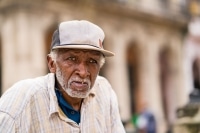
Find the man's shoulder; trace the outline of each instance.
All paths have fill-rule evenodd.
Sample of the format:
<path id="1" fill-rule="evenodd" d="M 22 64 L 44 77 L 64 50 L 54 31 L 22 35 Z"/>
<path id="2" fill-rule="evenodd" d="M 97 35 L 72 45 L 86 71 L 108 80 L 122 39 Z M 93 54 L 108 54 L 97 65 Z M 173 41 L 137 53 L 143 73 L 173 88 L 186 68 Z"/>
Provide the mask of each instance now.
<path id="1" fill-rule="evenodd" d="M 37 93 L 45 90 L 42 89 L 45 88 L 44 79 L 45 81 L 46 76 L 42 76 L 44 77 L 39 77 L 31 79 L 27 79 L 19 81 L 16 83 L 11 87 L 1 96 L 0 101 L 0 111 L 9 114 L 13 117 L 14 117 L 20 114 L 20 113 L 27 105 L 27 104 L 31 102 L 32 97 L 37 97 Z"/>
<path id="2" fill-rule="evenodd" d="M 33 93 L 39 89 L 39 88 L 47 86 L 47 82 L 46 80 L 47 76 L 48 75 L 44 76 L 33 78 L 21 80 L 12 85 L 3 95 L 3 96 L 9 93 L 11 93 L 11 94 L 15 92 L 19 92 L 17 93 L 18 95 L 22 94 L 26 93 L 25 94 L 29 91 Z"/>
<path id="3" fill-rule="evenodd" d="M 112 88 L 110 82 L 108 81 L 109 80 L 102 76 L 97 76 L 96 82 L 95 83 L 95 87 L 94 87 L 96 92 L 98 92 L 96 93 L 102 92 L 109 95 L 112 90 Z"/>
<path id="4" fill-rule="evenodd" d="M 108 79 L 105 78 L 105 77 L 98 75 L 96 81 L 98 83 L 103 83 L 101 82 L 108 84 L 110 84 L 108 80 Z"/>

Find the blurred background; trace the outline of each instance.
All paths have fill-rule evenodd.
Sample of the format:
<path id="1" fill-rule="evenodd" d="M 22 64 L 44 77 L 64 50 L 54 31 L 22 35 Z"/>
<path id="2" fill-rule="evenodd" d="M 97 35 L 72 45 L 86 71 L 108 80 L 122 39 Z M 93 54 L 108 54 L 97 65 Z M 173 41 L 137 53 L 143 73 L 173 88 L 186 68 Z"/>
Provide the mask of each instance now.
<path id="1" fill-rule="evenodd" d="M 110 82 L 118 97 L 120 113 L 122 120 L 127 132 L 134 133 L 134 118 L 143 108 L 148 108 L 155 117 L 157 133 L 168 133 L 176 121 L 176 110 L 188 103 L 190 94 L 195 90 L 200 90 L 200 0 L 33 0 L 0 0 L 0 96 L 16 82 L 23 79 L 36 77 L 45 75 L 48 71 L 46 59 L 51 42 L 51 37 L 53 32 L 61 21 L 74 20 L 72 19 L 83 20 L 88 20 L 100 26 L 105 31 L 106 37 L 104 43 L 104 48 L 115 52 L 116 56 L 106 59 L 106 63 L 99 74 L 106 77 Z"/>

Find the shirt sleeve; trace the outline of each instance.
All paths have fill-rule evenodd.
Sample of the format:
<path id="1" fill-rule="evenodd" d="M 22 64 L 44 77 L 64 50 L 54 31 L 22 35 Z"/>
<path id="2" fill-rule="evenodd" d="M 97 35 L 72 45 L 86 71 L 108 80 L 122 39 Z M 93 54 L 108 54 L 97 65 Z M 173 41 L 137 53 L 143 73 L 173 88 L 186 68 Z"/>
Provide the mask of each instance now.
<path id="1" fill-rule="evenodd" d="M 125 130 L 123 125 L 121 119 L 119 111 L 119 108 L 116 94 L 115 93 L 112 89 L 111 92 L 111 113 L 110 111 L 111 115 L 111 119 L 112 133 L 125 133 Z"/>
<path id="2" fill-rule="evenodd" d="M 11 116 L 6 113 L 0 111 L 0 132 L 3 133 L 16 133 L 15 128 L 15 124 L 14 120 Z"/>

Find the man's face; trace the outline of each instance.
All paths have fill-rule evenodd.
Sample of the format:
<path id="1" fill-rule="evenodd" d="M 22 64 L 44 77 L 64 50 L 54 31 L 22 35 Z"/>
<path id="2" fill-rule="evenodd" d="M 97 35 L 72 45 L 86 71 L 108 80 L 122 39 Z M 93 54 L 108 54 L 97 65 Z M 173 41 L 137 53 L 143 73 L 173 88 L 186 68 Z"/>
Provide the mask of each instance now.
<path id="1" fill-rule="evenodd" d="M 87 97 L 92 87 L 99 72 L 100 68 L 100 52 L 88 50 L 78 50 L 60 49 L 58 53 L 56 60 L 56 70 L 55 72 L 57 81 L 60 85 L 67 93 L 69 96 L 79 98 L 83 98 Z"/>

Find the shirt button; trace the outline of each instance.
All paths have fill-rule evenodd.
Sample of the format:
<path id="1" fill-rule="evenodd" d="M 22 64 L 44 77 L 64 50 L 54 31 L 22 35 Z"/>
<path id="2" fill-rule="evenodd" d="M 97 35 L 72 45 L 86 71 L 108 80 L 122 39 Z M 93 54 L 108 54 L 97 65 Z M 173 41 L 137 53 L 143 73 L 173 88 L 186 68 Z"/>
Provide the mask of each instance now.
<path id="1" fill-rule="evenodd" d="M 71 114 L 74 114 L 76 112 L 72 111 L 71 110 Z"/>

